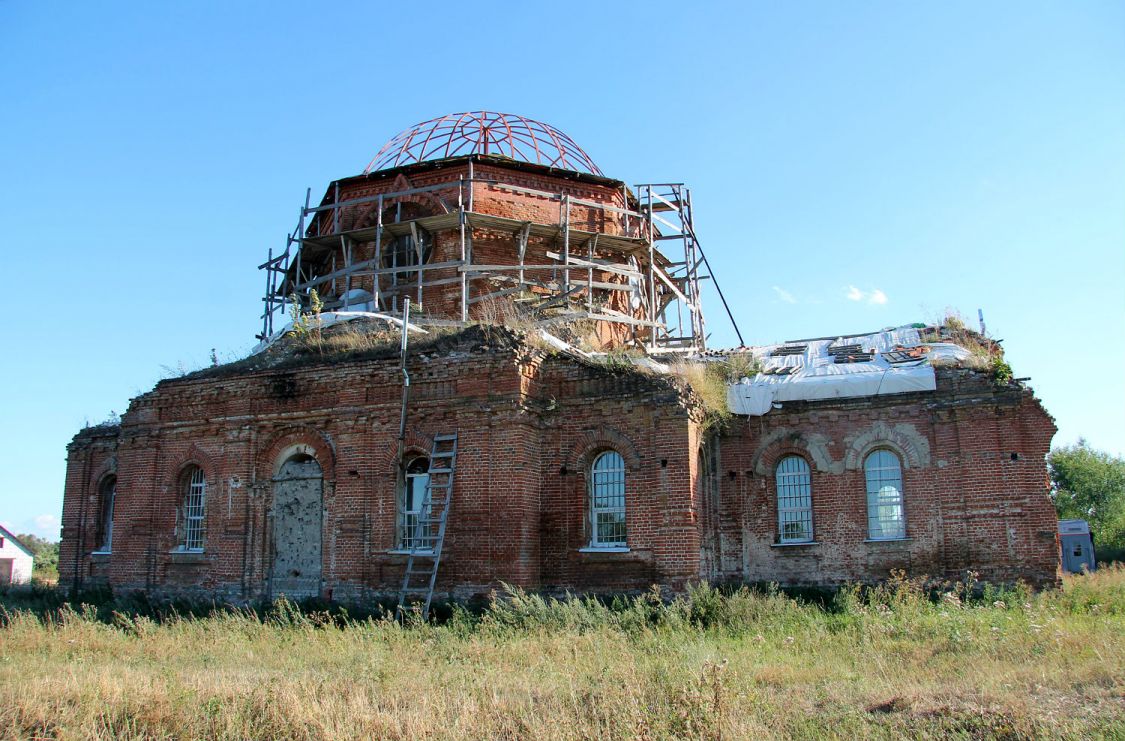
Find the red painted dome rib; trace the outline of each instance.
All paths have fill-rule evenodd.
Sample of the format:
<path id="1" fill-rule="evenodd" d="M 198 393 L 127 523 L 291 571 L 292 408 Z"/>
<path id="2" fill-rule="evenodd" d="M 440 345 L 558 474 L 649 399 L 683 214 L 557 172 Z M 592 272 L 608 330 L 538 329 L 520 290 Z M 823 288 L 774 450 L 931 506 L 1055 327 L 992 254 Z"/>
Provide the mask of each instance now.
<path id="1" fill-rule="evenodd" d="M 602 176 L 601 171 L 586 153 L 566 134 L 545 123 L 517 115 L 480 111 L 450 114 L 420 123 L 396 135 L 383 146 L 364 170 L 364 174 L 424 161 L 469 154 L 489 154 L 505 156 L 515 160 Z"/>

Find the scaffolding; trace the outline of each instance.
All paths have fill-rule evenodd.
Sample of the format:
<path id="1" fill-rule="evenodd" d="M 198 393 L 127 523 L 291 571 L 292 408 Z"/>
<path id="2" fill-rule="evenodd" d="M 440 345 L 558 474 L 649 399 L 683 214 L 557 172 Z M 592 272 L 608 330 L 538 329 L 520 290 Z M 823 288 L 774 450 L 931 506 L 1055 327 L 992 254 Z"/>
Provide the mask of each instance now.
<path id="1" fill-rule="evenodd" d="M 353 288 L 361 278 L 370 280 L 371 310 L 398 315 L 398 299 L 409 294 L 418 304 L 431 288 L 457 286 L 457 309 L 448 311 L 445 320 L 469 323 L 475 304 L 502 297 L 518 298 L 522 310 L 540 326 L 581 319 L 623 326 L 632 342 L 652 353 L 690 353 L 704 351 L 707 337 L 700 292 L 700 282 L 713 279 L 694 229 L 690 191 L 681 183 L 635 185 L 633 193 L 621 184 L 621 206 L 578 198 L 568 193 L 534 189 L 493 177 L 478 177 L 469 156 L 467 173 L 445 183 L 407 188 L 342 200 L 337 182 L 319 206 L 310 205 L 311 190 L 307 191 L 297 224 L 279 255 L 271 248 L 261 268 L 266 274 L 261 340 L 269 340 L 282 325 L 294 299 L 306 311 L 314 289 L 324 298 L 324 311 L 353 310 Z M 557 205 L 558 219 L 528 221 L 476 210 L 482 196 L 499 193 L 528 196 Z M 473 253 L 474 234 L 506 235 L 511 241 L 511 261 L 476 262 Z M 440 205 L 440 213 L 407 218 L 384 219 L 389 208 L 424 196 Z M 452 259 L 430 260 L 425 250 L 436 234 L 453 233 L 459 249 Z M 345 213 L 354 216 L 358 209 L 373 215 L 373 223 L 344 229 Z M 545 246 L 546 261 L 526 262 L 532 237 Z M 598 229 L 578 228 L 575 211 L 597 214 Z M 397 259 L 403 249 L 415 251 L 400 264 Z"/>

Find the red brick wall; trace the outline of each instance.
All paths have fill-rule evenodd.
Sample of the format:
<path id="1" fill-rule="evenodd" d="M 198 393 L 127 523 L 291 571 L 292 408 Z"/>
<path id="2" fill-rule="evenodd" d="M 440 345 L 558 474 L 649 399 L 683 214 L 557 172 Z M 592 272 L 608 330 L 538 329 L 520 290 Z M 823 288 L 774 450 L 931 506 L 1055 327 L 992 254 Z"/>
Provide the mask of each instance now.
<path id="1" fill-rule="evenodd" d="M 358 599 L 373 593 L 393 593 L 400 585 L 405 556 L 388 552 L 395 546 L 395 467 L 401 386 L 394 359 L 167 381 L 135 400 L 124 418 L 119 437 L 79 435 L 71 447 L 64 511 L 63 574 L 73 578 L 76 561 L 83 583 L 106 578 L 114 587 L 250 599 L 265 594 L 271 561 L 271 478 L 283 451 L 295 444 L 306 444 L 324 471 L 323 592 L 339 599 Z M 693 536 L 690 485 L 684 474 L 689 462 L 690 424 L 677 394 L 666 382 L 579 364 L 529 348 L 504 349 L 486 341 L 479 330 L 468 330 L 454 349 L 411 356 L 410 370 L 413 381 L 407 440 L 410 450 L 426 452 L 433 434 L 459 433 L 454 499 L 438 589 L 463 598 L 486 593 L 503 582 L 528 588 L 641 590 L 656 581 L 681 585 L 697 574 L 698 542 Z M 579 551 L 587 542 L 584 455 L 607 446 L 617 447 L 631 464 L 627 485 L 629 554 L 587 554 Z M 83 506 L 94 471 L 114 454 L 119 481 L 113 554 L 105 563 L 91 564 L 88 545 L 80 545 Z M 200 465 L 208 480 L 204 553 L 177 554 L 177 511 L 184 491 L 183 472 L 187 465 Z"/>
<path id="2" fill-rule="evenodd" d="M 626 199 L 619 185 L 585 180 L 562 173 L 530 172 L 517 168 L 475 163 L 471 174 L 475 180 L 487 180 L 472 185 L 473 212 L 550 225 L 561 224 L 561 202 L 546 196 L 517 191 L 505 186 L 515 186 L 623 208 Z M 343 201 L 444 184 L 449 188 L 384 201 L 384 223 L 392 222 L 395 206 L 401 202 L 404 220 L 456 210 L 460 183 L 470 177 L 469 163 L 463 160 L 434 170 L 425 165 L 390 178 L 343 181 L 338 198 Z M 467 249 L 475 265 L 515 265 L 519 263 L 516 231 L 467 228 Z M 456 266 L 426 271 L 426 282 L 449 281 L 440 286 L 424 286 L 421 298 L 425 312 L 432 317 L 461 319 L 461 287 Z M 572 204 L 570 214 L 572 228 L 606 234 L 625 233 L 624 217 L 592 207 Z M 461 260 L 460 232 L 454 228 L 432 233 L 433 248 L 428 264 Z M 470 274 L 469 295 L 471 299 L 514 286 L 515 270 L 488 276 Z M 378 202 L 341 208 L 340 228 L 346 230 L 371 226 L 377 222 Z M 528 242 L 524 264 L 543 265 L 555 263 L 546 252 L 562 252 L 562 239 L 531 236 Z M 419 297 L 417 286 L 391 287 L 390 276 L 384 275 L 379 280 L 386 306 L 399 308 L 407 297 L 416 303 Z M 640 316 L 631 306 L 628 291 L 595 291 L 595 299 L 606 300 L 611 308 L 629 315 Z M 571 279 L 626 284 L 624 276 L 599 270 L 571 269 Z M 614 325 L 611 331 L 602 331 L 601 341 L 607 346 L 616 346 L 632 337 L 632 330 L 623 325 Z M 564 276 L 561 268 L 525 270 L 527 280 L 562 283 Z M 318 269 L 305 265 L 306 271 L 323 275 L 346 264 L 342 246 Z M 351 260 L 358 263 L 375 257 L 374 241 L 353 244 Z M 345 291 L 345 282 L 340 279 L 321 286 L 318 292 L 329 303 Z M 313 233 L 335 233 L 331 212 L 325 212 L 310 226 Z M 374 276 L 355 276 L 348 286 L 374 292 Z M 627 263 L 627 256 L 599 247 L 593 257 Z M 478 318 L 498 309 L 478 301 L 470 306 L 470 317 Z M 576 238 L 570 249 L 575 257 L 588 258 L 588 249 Z M 459 190 L 465 209 L 469 207 L 469 185 Z M 629 230 L 635 233 L 640 223 L 632 218 Z M 389 249 L 389 237 L 385 237 L 383 250 Z M 403 277 L 400 283 L 412 282 Z"/>
<path id="3" fill-rule="evenodd" d="M 1056 427 L 1031 392 L 1012 385 L 997 389 L 987 377 L 968 371 L 940 371 L 937 393 L 811 403 L 791 403 L 762 417 L 740 418 L 719 440 L 718 488 L 704 535 L 712 551 L 705 558 L 719 578 L 799 584 L 827 584 L 884 579 L 892 568 L 937 578 L 960 579 L 969 569 L 979 572 L 981 579 L 1002 582 L 1023 579 L 1038 585 L 1055 581 L 1058 558 L 1055 511 L 1047 496 L 1045 460 Z M 885 542 L 868 542 L 863 457 L 877 446 L 896 450 L 903 462 L 903 486 L 907 540 Z M 810 465 L 815 545 L 778 546 L 776 465 L 785 454 L 801 455 Z"/>
<path id="4" fill-rule="evenodd" d="M 105 579 L 105 560 L 84 558 L 80 572 L 76 573 L 76 556 L 79 552 L 86 554 L 98 548 L 97 538 L 101 484 L 107 477 L 116 475 L 117 467 L 116 452 L 118 441 L 119 427 L 89 427 L 80 432 L 68 447 L 59 562 L 61 586 L 70 588 L 82 582 L 97 584 Z"/>
<path id="5" fill-rule="evenodd" d="M 413 381 L 407 444 L 411 451 L 426 452 L 433 434 L 460 434 L 454 499 L 438 590 L 462 598 L 486 593 L 501 583 L 551 591 L 637 591 L 655 583 L 678 589 L 697 579 L 819 584 L 879 580 L 897 568 L 937 578 L 961 578 L 971 568 L 987 581 L 1051 583 L 1056 573 L 1055 513 L 1047 497 L 1044 459 L 1055 427 L 1031 392 L 1013 385 L 1000 388 L 971 371 L 940 371 L 938 392 L 787 405 L 763 417 L 739 418 L 723 433 L 704 441 L 683 394 L 667 379 L 613 370 L 513 342 L 504 330 L 469 329 L 441 348 L 416 350 L 409 363 Z M 81 432 L 69 448 L 60 568 L 64 586 L 109 582 L 118 589 L 190 592 L 245 600 L 267 594 L 271 561 L 271 479 L 285 452 L 300 444 L 319 461 L 324 474 L 323 593 L 347 601 L 397 590 L 406 557 L 395 554 L 395 480 L 400 381 L 394 358 L 280 370 L 208 375 L 163 382 L 152 392 L 135 399 L 118 430 L 97 428 Z M 588 469 L 595 455 L 608 448 L 621 453 L 626 465 L 627 553 L 590 552 Z M 907 540 L 868 543 L 863 457 L 882 446 L 902 457 Z M 811 468 L 815 545 L 777 546 L 775 465 L 786 453 L 803 456 Z M 204 553 L 174 554 L 184 472 L 187 465 L 199 465 L 208 478 Z M 112 557 L 93 557 L 99 481 L 114 471 L 118 478 Z"/>

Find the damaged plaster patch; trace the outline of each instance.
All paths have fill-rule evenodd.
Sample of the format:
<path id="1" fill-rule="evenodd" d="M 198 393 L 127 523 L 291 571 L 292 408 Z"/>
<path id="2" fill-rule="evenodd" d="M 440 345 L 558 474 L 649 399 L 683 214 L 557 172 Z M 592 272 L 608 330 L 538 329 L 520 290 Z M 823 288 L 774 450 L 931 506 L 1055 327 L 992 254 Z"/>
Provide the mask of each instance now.
<path id="1" fill-rule="evenodd" d="M 763 476 L 770 475 L 768 454 L 772 448 L 782 444 L 788 444 L 806 450 L 819 472 L 840 472 L 843 465 L 833 463 L 828 447 L 830 443 L 829 437 L 819 433 L 800 432 L 790 428 L 782 427 L 771 431 L 761 438 L 752 458 L 752 468 L 756 474 Z"/>

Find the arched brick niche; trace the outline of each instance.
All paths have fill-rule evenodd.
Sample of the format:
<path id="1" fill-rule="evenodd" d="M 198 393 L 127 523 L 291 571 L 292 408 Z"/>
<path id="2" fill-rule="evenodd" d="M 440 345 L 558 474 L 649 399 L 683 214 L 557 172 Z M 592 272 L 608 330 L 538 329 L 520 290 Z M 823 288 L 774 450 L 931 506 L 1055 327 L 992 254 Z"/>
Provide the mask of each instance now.
<path id="1" fill-rule="evenodd" d="M 804 458 L 816 472 L 831 472 L 832 460 L 828 447 L 829 439 L 821 433 L 809 433 L 788 428 L 779 428 L 770 432 L 761 439 L 751 459 L 751 469 L 759 476 L 771 476 L 778 461 L 787 454 L 795 454 Z"/>
<path id="2" fill-rule="evenodd" d="M 905 469 L 930 467 L 931 461 L 929 441 L 915 426 L 907 423 L 892 425 L 882 422 L 876 422 L 848 441 L 844 461 L 846 470 L 861 470 L 866 456 L 875 449 L 883 448 L 896 452 Z"/>
<path id="3" fill-rule="evenodd" d="M 582 433 L 571 448 L 565 460 L 566 467 L 584 476 L 587 469 L 597 455 L 606 450 L 614 450 L 620 454 L 629 470 L 639 470 L 641 466 L 641 458 L 632 440 L 622 433 L 612 428 L 602 426 Z"/>
<path id="4" fill-rule="evenodd" d="M 266 446 L 262 447 L 257 459 L 257 467 L 260 478 L 269 479 L 275 478 L 280 468 L 292 455 L 299 454 L 309 455 L 316 459 L 321 468 L 323 477 L 327 481 L 336 479 L 336 458 L 333 444 L 327 435 L 311 427 L 289 428 L 277 434 Z"/>

